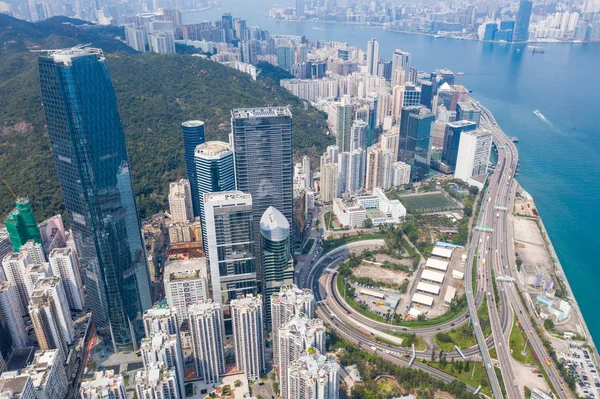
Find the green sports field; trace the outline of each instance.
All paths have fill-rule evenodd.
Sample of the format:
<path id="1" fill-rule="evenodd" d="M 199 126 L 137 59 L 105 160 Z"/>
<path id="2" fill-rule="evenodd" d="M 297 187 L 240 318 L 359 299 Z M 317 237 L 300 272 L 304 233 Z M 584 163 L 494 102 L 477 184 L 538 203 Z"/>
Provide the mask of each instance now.
<path id="1" fill-rule="evenodd" d="M 399 199 L 402 204 L 407 208 L 408 212 L 419 212 L 424 213 L 458 209 L 457 208 L 454 203 L 442 194 L 438 193 L 430 193 L 421 195 L 401 196 Z"/>

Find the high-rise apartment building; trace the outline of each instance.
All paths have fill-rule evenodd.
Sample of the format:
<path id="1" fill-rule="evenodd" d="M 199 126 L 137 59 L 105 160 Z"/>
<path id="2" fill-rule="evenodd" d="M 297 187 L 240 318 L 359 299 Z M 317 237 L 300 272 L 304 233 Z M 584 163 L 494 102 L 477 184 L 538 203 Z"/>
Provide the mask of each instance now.
<path id="1" fill-rule="evenodd" d="M 226 320 L 230 321 L 229 302 L 240 295 L 257 294 L 257 285 L 255 253 L 255 245 L 259 245 L 255 240 L 253 229 L 253 199 L 251 195 L 238 191 L 229 191 L 218 193 L 208 193 L 204 195 L 204 210 L 206 218 L 205 226 L 207 234 L 207 247 L 212 293 L 213 299 L 222 305 Z M 229 335 L 229 321 L 226 327 Z"/>
<path id="2" fill-rule="evenodd" d="M 519 3 L 519 8 L 516 19 L 515 27 L 515 31 L 513 36 L 514 42 L 526 42 L 529 37 L 529 26 L 532 10 L 533 4 L 531 0 L 521 0 Z"/>
<path id="3" fill-rule="evenodd" d="M 115 350 L 119 347 L 131 347 L 133 342 L 132 331 L 141 332 L 139 320 L 143 311 L 151 306 L 150 280 L 134 195 L 124 134 L 116 100 L 105 58 L 101 50 L 90 48 L 74 48 L 65 50 L 52 50 L 39 57 L 39 66 L 42 98 L 50 140 L 66 206 L 77 249 L 89 303 L 98 333 L 112 342 Z"/>
<path id="4" fill-rule="evenodd" d="M 31 239 L 37 243 L 42 243 L 41 235 L 28 198 L 21 198 L 16 201 L 16 206 L 10 213 L 4 224 L 7 230 L 13 249 L 17 253 L 24 244 Z"/>
<path id="5" fill-rule="evenodd" d="M 456 167 L 454 177 L 482 189 L 486 178 L 492 144 L 492 133 L 483 129 L 478 129 L 470 131 L 463 131 L 461 134 Z"/>
<path id="6" fill-rule="evenodd" d="M 265 370 L 265 354 L 263 330 L 264 330 L 263 317 L 263 300 L 260 294 L 256 296 L 248 295 L 231 301 L 231 307 L 236 364 L 236 368 L 244 371 L 247 377 L 250 381 L 254 381 L 258 380 Z"/>
<path id="7" fill-rule="evenodd" d="M 367 148 L 367 143 L 369 132 L 369 125 L 363 120 L 355 120 L 351 127 L 350 151 L 357 149 L 362 149 Z"/>
<path id="8" fill-rule="evenodd" d="M 339 396 L 339 386 L 338 375 L 340 368 L 339 363 L 335 357 L 321 354 L 316 350 L 311 350 L 306 352 L 297 360 L 290 365 L 289 370 L 289 398 L 300 399 L 337 399 Z"/>
<path id="9" fill-rule="evenodd" d="M 22 374 L 28 374 L 31 378 L 38 399 L 50 399 L 65 398 L 68 392 L 70 380 L 67 376 L 64 364 L 65 358 L 60 350 L 55 349 L 53 350 L 39 350 L 35 352 L 35 355 L 32 363 L 22 370 Z"/>
<path id="10" fill-rule="evenodd" d="M 203 208 L 204 194 L 214 192 L 232 191 L 236 189 L 234 159 L 233 151 L 229 143 L 218 141 L 209 141 L 196 147 L 194 155 L 194 160 L 197 179 L 194 183 L 199 196 L 200 215 L 201 221 L 203 242 L 206 254 L 208 255 L 208 249 L 206 239 L 206 222 Z"/>
<path id="11" fill-rule="evenodd" d="M 22 318 L 23 312 L 22 306 L 20 300 L 18 291 L 15 285 L 7 281 L 0 282 L 0 312 L 5 322 L 6 327 L 12 339 L 12 346 L 15 348 L 23 348 L 27 347 L 27 336 Z"/>
<path id="12" fill-rule="evenodd" d="M 50 217 L 39 224 L 40 231 L 42 239 L 44 253 L 49 255 L 55 248 L 63 248 L 67 246 L 67 237 L 61 214 Z"/>
<path id="13" fill-rule="evenodd" d="M 190 182 L 186 179 L 179 179 L 181 180 L 169 183 L 169 193 L 168 197 L 170 214 L 172 222 L 193 222 L 194 218 Z"/>
<path id="14" fill-rule="evenodd" d="M 53 275 L 60 277 L 68 302 L 70 309 L 81 311 L 84 307 L 84 300 L 82 288 L 82 284 L 79 271 L 77 267 L 77 260 L 74 251 L 70 248 L 57 248 L 50 253 L 49 262 Z"/>
<path id="15" fill-rule="evenodd" d="M 41 263 L 46 262 L 46 256 L 44 252 L 42 244 L 37 242 L 30 240 L 21 246 L 20 252 L 27 252 L 30 263 Z"/>
<path id="16" fill-rule="evenodd" d="M 397 49 L 393 51 L 392 60 L 392 86 L 397 85 L 402 85 L 408 79 L 410 75 L 411 59 L 411 53 Z"/>
<path id="17" fill-rule="evenodd" d="M 31 378 L 28 374 L 10 373 L 6 373 L 0 377 L 0 393 L 4 399 L 36 399 L 37 397 L 35 389 Z"/>
<path id="18" fill-rule="evenodd" d="M 194 217 L 200 217 L 200 203 L 201 199 L 198 192 L 197 179 L 197 173 L 195 163 L 195 150 L 198 145 L 202 144 L 206 141 L 205 136 L 205 125 L 203 121 L 197 120 L 191 120 L 182 123 L 181 128 L 183 137 L 184 149 L 184 154 L 188 179 L 190 183 L 193 211 Z"/>
<path id="19" fill-rule="evenodd" d="M 210 298 L 209 291 L 207 264 L 206 258 L 195 258 L 186 260 L 169 262 L 165 265 L 164 278 L 164 283 L 165 295 L 168 306 L 172 309 L 176 309 L 178 314 L 179 324 L 180 325 L 189 319 L 188 307 L 200 301 L 205 301 Z"/>
<path id="20" fill-rule="evenodd" d="M 320 182 L 321 200 L 325 203 L 329 203 L 338 196 L 338 184 L 339 172 L 338 163 L 333 163 L 330 159 L 325 160 L 321 159 L 320 178 Z"/>
<path id="21" fill-rule="evenodd" d="M 139 399 L 183 399 L 178 390 L 179 384 L 176 371 L 159 361 L 157 364 L 151 364 L 143 370 L 137 371 L 135 375 L 135 385 L 136 397 Z"/>
<path id="22" fill-rule="evenodd" d="M 124 380 L 122 375 L 117 373 L 116 376 L 113 370 L 102 371 L 96 372 L 93 379 L 89 379 L 82 382 L 80 388 L 79 393 L 82 399 L 127 399 L 127 394 L 125 388 Z"/>
<path id="23" fill-rule="evenodd" d="M 179 398 L 185 398 L 184 378 L 185 376 L 184 360 L 178 334 L 172 335 L 165 331 L 161 331 L 157 333 L 152 333 L 146 338 L 142 339 L 140 346 L 141 355 L 144 363 L 144 367 L 148 370 L 153 366 L 159 366 L 163 365 L 173 371 L 175 376 L 176 389 L 178 393 Z"/>
<path id="24" fill-rule="evenodd" d="M 127 45 L 137 51 L 142 52 L 146 52 L 147 48 L 148 40 L 145 27 L 141 26 L 137 26 L 133 24 L 126 24 L 125 27 L 125 33 L 126 41 Z"/>
<path id="25" fill-rule="evenodd" d="M 314 296 L 310 289 L 300 289 L 294 284 L 286 286 L 282 287 L 278 293 L 274 293 L 271 297 L 271 309 L 272 331 L 273 336 L 272 342 L 278 342 L 279 327 L 286 323 L 296 316 L 303 315 L 311 319 L 314 314 Z M 273 345 L 274 362 L 277 363 L 279 356 L 278 345 Z"/>
<path id="26" fill-rule="evenodd" d="M 263 274 L 263 291 L 265 298 L 266 321 L 267 325 L 271 325 L 271 310 L 270 301 L 273 294 L 279 292 L 283 286 L 292 284 L 294 275 L 293 260 L 291 253 L 290 232 L 290 225 L 287 219 L 275 207 L 269 207 L 262 216 L 260 221 L 261 249 L 261 258 Z"/>
<path id="27" fill-rule="evenodd" d="M 392 185 L 396 187 L 399 186 L 405 185 L 410 183 L 410 176 L 411 166 L 403 162 L 397 162 L 392 165 L 393 170 L 392 173 L 393 177 L 392 178 Z"/>
<path id="28" fill-rule="evenodd" d="M 173 31 L 155 31 L 148 35 L 148 42 L 150 51 L 160 54 L 175 54 L 175 40 Z"/>
<path id="29" fill-rule="evenodd" d="M 303 315 L 297 315 L 279 328 L 278 337 L 278 341 L 274 343 L 278 348 L 279 357 L 277 361 L 281 394 L 283 399 L 294 399 L 290 391 L 290 366 L 301 357 L 303 353 L 311 348 L 315 349 L 322 353 L 325 353 L 325 335 L 326 331 L 322 320 L 318 319 L 311 319 Z"/>
<path id="30" fill-rule="evenodd" d="M 221 377 L 225 372 L 224 343 L 223 319 L 222 310 L 220 304 L 215 302 L 207 301 L 192 305 L 188 308 L 190 319 L 190 328 L 192 335 L 196 372 L 197 375 L 202 377 L 205 383 L 210 384 L 217 383 Z"/>
<path id="31" fill-rule="evenodd" d="M 147 337 L 158 334 L 162 332 L 165 332 L 170 335 L 179 335 L 179 328 L 180 322 L 178 318 L 178 309 L 162 306 L 164 307 L 156 307 L 146 310 L 143 316 L 144 330 Z"/>
<path id="32" fill-rule="evenodd" d="M 44 350 L 53 349 L 60 349 L 65 357 L 68 353 L 67 346 L 73 343 L 74 335 L 74 330 L 72 321 L 67 309 L 65 310 L 66 299 L 59 281 L 49 278 L 39 282 L 32 294 L 29 307 L 29 312 L 35 332 L 40 348 Z"/>
<path id="33" fill-rule="evenodd" d="M 236 109 L 232 111 L 232 128 L 234 147 L 237 189 L 252 196 L 253 222 L 253 229 L 255 248 L 255 257 L 259 256 L 259 224 L 261 216 L 269 206 L 273 206 L 279 210 L 289 222 L 293 220 L 293 169 L 292 114 L 289 107 L 270 107 L 270 108 Z M 257 273 L 260 282 L 260 269 Z"/>
<path id="34" fill-rule="evenodd" d="M 25 269 L 24 279 L 29 298 L 30 298 L 35 286 L 38 281 L 48 277 L 52 277 L 52 272 L 48 263 L 38 263 L 36 264 L 29 264 L 26 270 Z"/>
<path id="35" fill-rule="evenodd" d="M 305 0 L 296 0 L 296 9 L 295 7 L 296 13 L 296 17 L 301 18 L 305 17 Z"/>
<path id="36" fill-rule="evenodd" d="M 25 277 L 25 272 L 30 262 L 26 252 L 14 252 L 5 256 L 2 262 L 3 271 L 7 281 L 16 287 L 19 295 L 19 300 L 21 305 L 20 308 L 23 312 L 27 311 L 29 303 L 29 292 L 27 288 Z M 25 315 L 27 313 L 23 313 L 21 316 Z"/>
<path id="37" fill-rule="evenodd" d="M 450 122 L 446 124 L 444 139 L 444 146 L 442 154 L 442 159 L 450 168 L 452 172 L 456 166 L 461 135 L 462 131 L 467 131 L 476 130 L 477 124 L 473 122 L 463 120 L 459 120 L 454 122 Z"/>
<path id="38" fill-rule="evenodd" d="M 366 56 L 367 68 L 368 73 L 372 75 L 377 74 L 377 68 L 379 57 L 378 53 L 379 51 L 379 43 L 377 39 L 373 38 L 367 41 L 367 52 Z"/>
<path id="39" fill-rule="evenodd" d="M 304 188 L 310 190 L 314 189 L 313 188 L 312 181 L 312 175 L 310 162 L 310 158 L 307 156 L 303 156 L 302 160 L 302 164 L 304 177 Z"/>
<path id="40" fill-rule="evenodd" d="M 334 124 L 335 124 L 336 144 L 341 152 L 347 152 L 351 150 L 352 146 L 352 137 L 353 111 L 351 101 L 349 96 L 343 96 L 339 104 L 334 105 L 335 110 L 334 117 L 335 117 Z"/>

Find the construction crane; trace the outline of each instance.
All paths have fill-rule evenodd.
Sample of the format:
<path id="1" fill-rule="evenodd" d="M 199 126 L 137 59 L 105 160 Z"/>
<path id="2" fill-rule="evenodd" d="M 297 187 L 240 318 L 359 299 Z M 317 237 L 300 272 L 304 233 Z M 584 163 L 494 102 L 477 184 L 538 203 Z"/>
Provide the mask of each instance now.
<path id="1" fill-rule="evenodd" d="M 12 190 L 10 186 L 6 180 L 2 179 L 2 181 L 6 186 L 10 192 L 16 200 L 19 200 L 19 196 L 17 196 L 13 190 Z"/>

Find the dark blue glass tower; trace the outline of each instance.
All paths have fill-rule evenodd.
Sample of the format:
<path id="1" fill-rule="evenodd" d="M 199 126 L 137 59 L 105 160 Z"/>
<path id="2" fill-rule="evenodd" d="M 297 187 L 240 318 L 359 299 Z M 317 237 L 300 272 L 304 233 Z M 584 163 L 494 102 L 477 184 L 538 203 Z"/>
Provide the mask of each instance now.
<path id="1" fill-rule="evenodd" d="M 521 0 L 520 2 L 515 25 L 515 30 L 513 36 L 514 42 L 526 42 L 528 39 L 528 34 L 529 26 L 532 10 L 532 1 L 528 0 Z"/>
<path id="2" fill-rule="evenodd" d="M 81 270 L 98 334 L 113 342 L 115 350 L 134 347 L 137 338 L 143 333 L 140 321 L 143 311 L 152 305 L 146 256 L 141 235 L 123 129 L 109 72 L 101 50 L 88 48 L 76 48 L 68 50 L 55 50 L 39 57 L 39 69 L 42 97 L 48 131 L 70 222 L 80 260 Z"/>
<path id="3" fill-rule="evenodd" d="M 205 142 L 205 130 L 203 121 L 195 120 L 182 122 L 182 130 L 184 146 L 184 151 L 187 174 L 190 184 L 194 217 L 200 217 L 200 203 L 201 199 L 198 191 L 197 178 L 194 157 L 196 147 Z"/>
<path id="4" fill-rule="evenodd" d="M 477 123 L 465 120 L 460 120 L 455 122 L 449 122 L 446 126 L 444 138 L 444 145 L 442 155 L 442 160 L 453 169 L 456 165 L 461 132 L 466 131 L 475 130 L 477 127 Z"/>
<path id="5" fill-rule="evenodd" d="M 429 171 L 431 153 L 430 155 L 430 149 L 431 131 L 435 116 L 430 110 L 424 107 L 420 106 L 418 112 L 408 114 L 408 118 L 406 132 L 406 139 L 404 142 L 404 149 L 401 153 L 401 161 L 405 162 L 411 165 L 411 179 L 416 181 L 424 179 Z"/>

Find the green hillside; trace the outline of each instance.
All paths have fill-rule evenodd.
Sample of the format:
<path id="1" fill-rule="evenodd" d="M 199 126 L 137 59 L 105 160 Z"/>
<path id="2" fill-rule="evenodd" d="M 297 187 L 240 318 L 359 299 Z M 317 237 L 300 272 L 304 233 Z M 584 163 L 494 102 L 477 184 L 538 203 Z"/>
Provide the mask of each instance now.
<path id="1" fill-rule="evenodd" d="M 275 84 L 269 72 L 269 78 L 259 78 L 256 83 L 247 75 L 210 61 L 187 55 L 160 55 L 135 53 L 113 37 L 123 34 L 118 28 L 83 29 L 72 26 L 83 22 L 64 18 L 56 18 L 37 24 L 32 24 L 0 14 L 0 128 L 0 178 L 7 180 L 17 194 L 31 197 L 38 220 L 63 211 L 62 197 L 45 127 L 38 83 L 36 55 L 28 50 L 71 46 L 80 43 L 90 43 L 105 50 L 117 96 L 127 138 L 140 214 L 144 217 L 165 208 L 169 181 L 185 175 L 180 123 L 189 119 L 200 119 L 206 122 L 208 139 L 226 140 L 230 129 L 230 109 L 237 107 L 252 107 L 272 105 L 290 105 L 294 116 L 294 144 L 296 157 L 307 154 L 314 160 L 333 139 L 325 135 L 326 123 L 324 114 L 309 106 Z M 14 205 L 14 200 L 4 185 L 0 185 L 0 215 L 6 214 Z"/>

